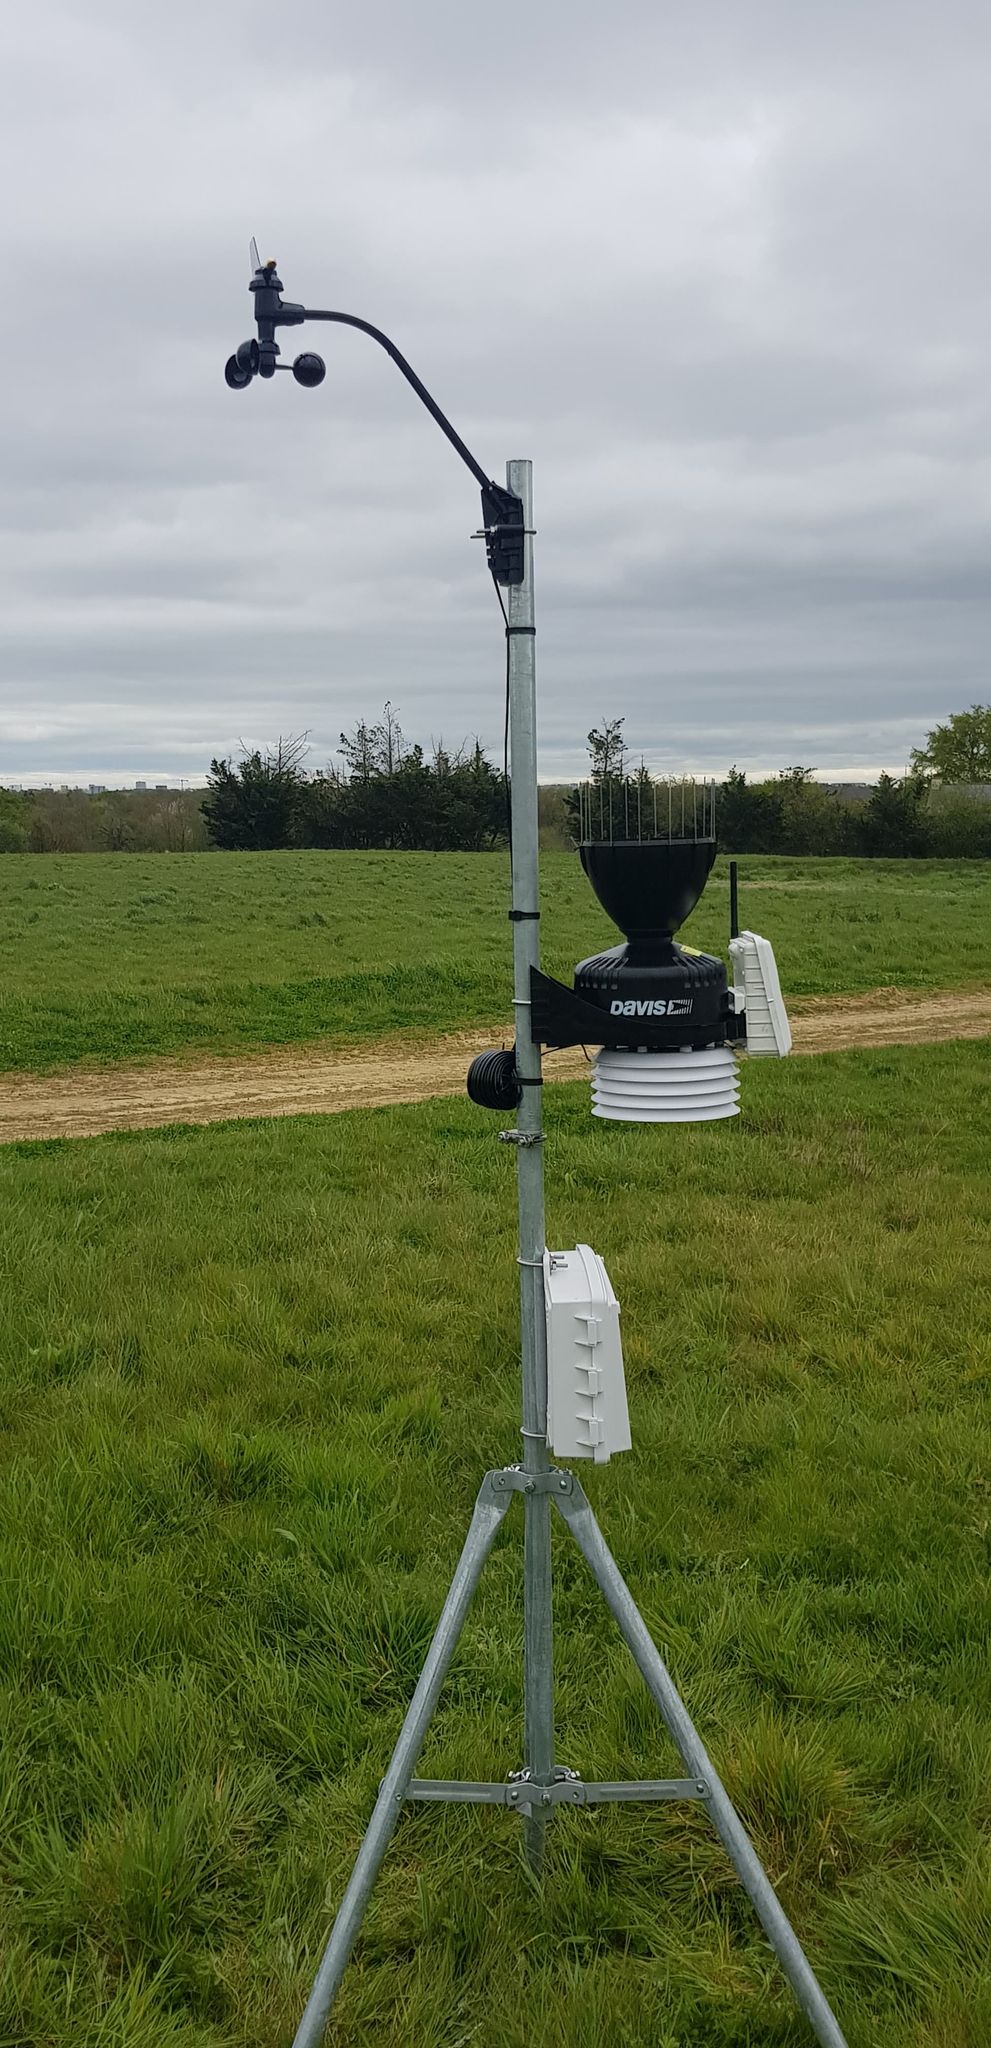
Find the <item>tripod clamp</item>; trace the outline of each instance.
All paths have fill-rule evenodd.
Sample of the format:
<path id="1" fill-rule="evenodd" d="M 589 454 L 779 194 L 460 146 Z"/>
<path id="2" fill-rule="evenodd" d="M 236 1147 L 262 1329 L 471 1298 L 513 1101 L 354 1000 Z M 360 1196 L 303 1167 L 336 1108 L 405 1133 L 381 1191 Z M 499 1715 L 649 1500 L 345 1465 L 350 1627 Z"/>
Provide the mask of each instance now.
<path id="1" fill-rule="evenodd" d="M 571 1474 L 555 1468 L 544 1472 L 531 1472 L 520 1466 L 511 1466 L 488 1474 L 493 1490 L 497 1493 L 512 1491 L 520 1492 L 526 1495 L 545 1494 L 571 1494 L 575 1482 Z"/>

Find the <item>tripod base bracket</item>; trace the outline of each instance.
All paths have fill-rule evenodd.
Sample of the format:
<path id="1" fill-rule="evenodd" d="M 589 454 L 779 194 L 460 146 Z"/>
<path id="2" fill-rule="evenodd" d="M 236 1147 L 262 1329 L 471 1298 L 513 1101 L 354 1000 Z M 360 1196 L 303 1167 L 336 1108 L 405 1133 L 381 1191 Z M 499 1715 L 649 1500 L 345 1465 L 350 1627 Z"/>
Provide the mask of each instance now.
<path id="1" fill-rule="evenodd" d="M 656 1802 L 706 1799 L 708 1789 L 705 1779 L 680 1779 L 590 1783 L 571 1773 L 557 1773 L 549 1783 L 540 1783 L 525 1772 L 513 1773 L 508 1782 L 482 1782 L 411 1779 L 405 1795 L 407 1799 L 429 1803 L 458 1803 L 502 1806 L 525 1812 L 534 1808 L 547 1809 L 557 1806 L 588 1807 L 603 1804 Z"/>

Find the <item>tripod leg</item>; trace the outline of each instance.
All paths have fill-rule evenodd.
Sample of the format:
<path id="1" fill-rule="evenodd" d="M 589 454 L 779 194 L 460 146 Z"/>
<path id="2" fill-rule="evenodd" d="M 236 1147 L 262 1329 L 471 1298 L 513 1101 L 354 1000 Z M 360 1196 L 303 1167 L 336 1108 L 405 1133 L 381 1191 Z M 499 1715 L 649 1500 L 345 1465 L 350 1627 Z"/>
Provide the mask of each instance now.
<path id="1" fill-rule="evenodd" d="M 747 1834 L 716 1772 L 600 1531 L 586 1496 L 576 1480 L 570 1493 L 553 1496 L 593 1574 L 690 1775 L 706 1784 L 704 1799 L 717 1832 L 758 1915 L 768 1939 L 798 2003 L 823 2048 L 846 2048 L 845 2040 Z"/>
<path id="2" fill-rule="evenodd" d="M 524 1753 L 527 1765 L 534 1778 L 543 1783 L 551 1780 L 554 1762 L 554 1719 L 550 1502 L 546 1493 L 524 1497 L 525 1523 L 524 1545 L 525 1709 Z M 531 1871 L 539 1877 L 543 1866 L 547 1817 L 540 1807 L 532 1806 L 525 1822 L 525 1855 Z"/>
<path id="3" fill-rule="evenodd" d="M 434 1636 L 339 1909 L 314 1984 L 294 2039 L 293 2048 L 320 2048 L 332 2003 L 338 1988 L 371 1891 L 397 1821 L 399 1812 L 473 1595 L 496 1534 L 513 1496 L 510 1492 L 499 1498 L 487 1474 L 477 1498 L 469 1531 Z"/>

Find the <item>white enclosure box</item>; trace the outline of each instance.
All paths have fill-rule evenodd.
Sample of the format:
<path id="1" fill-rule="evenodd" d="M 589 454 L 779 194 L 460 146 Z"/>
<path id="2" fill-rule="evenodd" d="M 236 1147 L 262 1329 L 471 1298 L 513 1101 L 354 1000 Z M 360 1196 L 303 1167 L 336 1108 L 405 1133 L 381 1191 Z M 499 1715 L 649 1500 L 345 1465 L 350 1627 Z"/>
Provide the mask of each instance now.
<path id="1" fill-rule="evenodd" d="M 544 1252 L 544 1271 L 548 1364 L 548 1443 L 556 1456 L 605 1462 L 613 1453 L 630 1449 L 631 1439 L 619 1323 L 619 1305 L 601 1258 L 588 1245 L 581 1245 L 569 1252 Z"/>
<path id="2" fill-rule="evenodd" d="M 737 1010 L 743 1006 L 746 1023 L 745 1051 L 751 1056 L 783 1057 L 790 1051 L 792 1042 L 791 1030 L 781 991 L 774 954 L 769 940 L 745 930 L 729 942 Z"/>

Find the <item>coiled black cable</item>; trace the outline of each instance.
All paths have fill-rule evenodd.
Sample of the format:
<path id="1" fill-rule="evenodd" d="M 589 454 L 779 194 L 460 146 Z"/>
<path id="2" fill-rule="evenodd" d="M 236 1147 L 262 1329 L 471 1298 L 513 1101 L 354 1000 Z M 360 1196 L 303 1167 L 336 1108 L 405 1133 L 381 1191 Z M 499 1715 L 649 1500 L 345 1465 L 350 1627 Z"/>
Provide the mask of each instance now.
<path id="1" fill-rule="evenodd" d="M 517 1073 L 515 1049 L 490 1050 L 479 1055 L 472 1061 L 467 1078 L 467 1093 L 473 1102 L 488 1109 L 509 1112 L 518 1108 L 522 1097 L 522 1087 Z"/>

